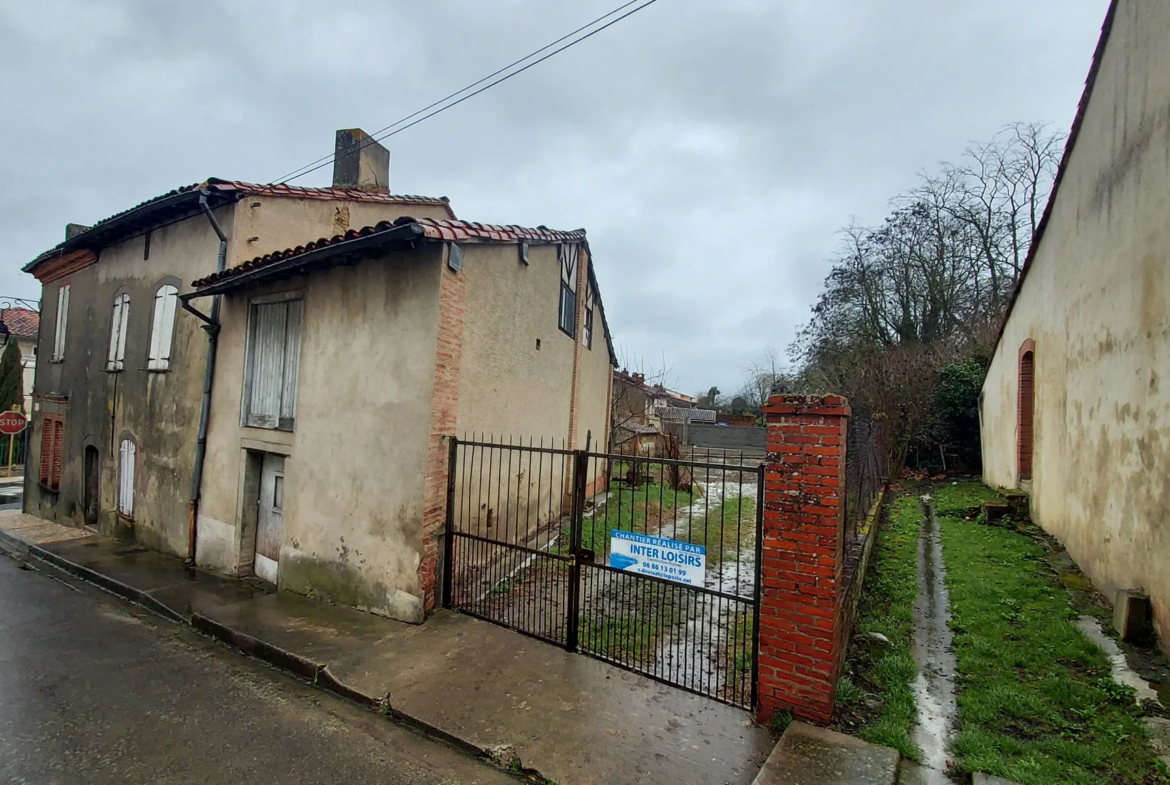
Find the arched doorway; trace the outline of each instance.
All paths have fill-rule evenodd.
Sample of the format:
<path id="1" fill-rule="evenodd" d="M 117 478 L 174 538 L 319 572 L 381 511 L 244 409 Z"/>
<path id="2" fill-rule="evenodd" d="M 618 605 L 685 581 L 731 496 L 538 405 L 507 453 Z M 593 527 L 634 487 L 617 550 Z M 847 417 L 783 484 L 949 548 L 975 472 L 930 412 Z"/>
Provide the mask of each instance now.
<path id="1" fill-rule="evenodd" d="M 1035 378 L 1034 355 L 1034 342 L 1029 338 L 1021 347 L 1019 356 L 1018 389 L 1017 465 L 1019 481 L 1026 481 L 1032 479 L 1034 436 L 1034 386 Z"/>

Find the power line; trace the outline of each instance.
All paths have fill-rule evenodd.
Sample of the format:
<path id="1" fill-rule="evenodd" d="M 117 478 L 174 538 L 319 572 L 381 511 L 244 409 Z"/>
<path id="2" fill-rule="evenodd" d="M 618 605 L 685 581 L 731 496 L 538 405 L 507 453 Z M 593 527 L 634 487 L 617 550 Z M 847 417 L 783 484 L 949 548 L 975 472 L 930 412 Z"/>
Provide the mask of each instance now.
<path id="1" fill-rule="evenodd" d="M 444 105 L 401 127 L 395 127 L 433 108 L 538 54 L 607 18 L 641 0 L 631 0 L 625 4 L 497 71 L 385 127 L 360 144 L 358 149 L 393 136 L 453 107 L 535 66 L 601 32 L 628 17 L 658 1 L 648 0 L 641 5 L 532 62 L 450 103 Z M 323 157 L 280 178 L 275 182 L 291 182 L 331 164 L 335 157 L 335 153 Z"/>
<path id="2" fill-rule="evenodd" d="M 374 132 L 371 136 L 376 137 L 380 134 L 429 110 L 467 91 L 531 58 L 628 7 L 642 0 L 630 0 L 621 6 L 595 19 L 565 35 L 472 83 L 397 121 Z M 312 170 L 308 168 L 332 160 L 336 155 L 330 153 L 279 178 L 277 182 L 287 182 L 290 177 L 296 179 Z"/>

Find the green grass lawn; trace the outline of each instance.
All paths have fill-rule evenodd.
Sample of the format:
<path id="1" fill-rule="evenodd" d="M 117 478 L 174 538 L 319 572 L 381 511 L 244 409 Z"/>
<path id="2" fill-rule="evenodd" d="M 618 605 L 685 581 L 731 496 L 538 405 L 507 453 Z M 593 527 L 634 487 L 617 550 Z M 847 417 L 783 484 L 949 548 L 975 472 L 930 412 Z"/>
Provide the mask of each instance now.
<path id="1" fill-rule="evenodd" d="M 715 500 L 703 505 L 704 498 L 700 490 L 673 489 L 667 484 L 656 480 L 634 487 L 614 482 L 608 497 L 589 512 L 583 522 L 582 546 L 601 553 L 607 543 L 611 529 L 656 535 L 663 526 L 678 520 L 680 524 L 678 538 L 708 547 L 708 563 L 735 558 L 743 546 L 754 547 L 755 521 L 757 500 L 754 495 L 729 498 L 722 502 Z M 682 509 L 696 504 L 689 526 L 683 526 Z M 566 524 L 563 537 L 567 542 L 568 528 Z"/>
<path id="2" fill-rule="evenodd" d="M 917 544 L 920 516 L 917 496 L 907 495 L 893 500 L 887 508 L 886 519 L 879 527 L 858 610 L 845 676 L 839 681 L 834 726 L 874 743 L 893 747 L 909 758 L 918 759 L 920 754 L 911 737 L 911 729 L 917 716 L 912 686 L 916 673 L 913 657 L 913 604 L 916 596 Z M 864 641 L 865 632 L 881 633 L 890 640 L 889 646 L 868 645 Z"/>
<path id="3" fill-rule="evenodd" d="M 582 547 L 595 551 L 599 556 L 607 551 L 611 529 L 652 534 L 656 533 L 661 523 L 672 520 L 676 509 L 689 506 L 699 494 L 683 489 L 676 490 L 660 482 L 652 481 L 635 487 L 614 482 L 606 500 L 596 505 L 588 516 L 582 522 Z M 563 525 L 558 547 L 561 554 L 569 551 L 569 522 Z"/>
<path id="4" fill-rule="evenodd" d="M 949 483 L 937 485 L 931 489 L 930 493 L 934 497 L 936 514 L 940 519 L 944 517 L 963 517 L 968 514 L 974 514 L 982 501 L 994 499 L 998 496 L 997 492 L 979 482 L 973 481 L 953 481 Z"/>
<path id="5" fill-rule="evenodd" d="M 1066 589 L 1057 582 L 1041 547 L 1027 534 L 1010 528 L 963 521 L 959 515 L 991 492 L 979 484 L 969 483 L 935 489 L 941 522 L 957 662 L 958 732 L 952 746 L 962 770 L 987 772 L 1026 785 L 1057 783 L 1121 783 L 1143 785 L 1167 781 L 1146 739 L 1132 692 L 1113 683 L 1105 655 L 1072 625 L 1077 616 Z"/>

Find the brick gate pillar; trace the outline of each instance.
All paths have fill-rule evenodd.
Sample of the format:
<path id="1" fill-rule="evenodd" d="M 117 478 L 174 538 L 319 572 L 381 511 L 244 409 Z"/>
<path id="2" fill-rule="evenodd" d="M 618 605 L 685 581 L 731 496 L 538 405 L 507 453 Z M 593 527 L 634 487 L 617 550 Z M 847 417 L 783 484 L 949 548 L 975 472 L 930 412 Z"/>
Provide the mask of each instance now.
<path id="1" fill-rule="evenodd" d="M 767 723 L 777 711 L 788 710 L 795 716 L 823 723 L 831 719 L 835 686 L 843 664 L 845 647 L 841 589 L 846 434 L 850 409 L 846 400 L 838 396 L 774 395 L 764 409 L 768 427 L 762 545 L 757 720 Z"/>

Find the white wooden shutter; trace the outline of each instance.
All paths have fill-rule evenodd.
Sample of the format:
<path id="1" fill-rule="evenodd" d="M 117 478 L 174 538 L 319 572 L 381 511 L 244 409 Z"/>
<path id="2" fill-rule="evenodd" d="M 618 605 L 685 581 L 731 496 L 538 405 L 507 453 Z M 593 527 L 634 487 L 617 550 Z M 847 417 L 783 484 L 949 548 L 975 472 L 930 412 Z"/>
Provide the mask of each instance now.
<path id="1" fill-rule="evenodd" d="M 253 308 L 248 387 L 248 407 L 244 424 L 255 427 L 293 429 L 295 420 L 303 312 L 303 300 L 298 299 L 281 302 L 256 304 Z"/>
<path id="2" fill-rule="evenodd" d="M 52 359 L 58 361 L 63 359 L 64 355 L 68 310 L 70 286 L 67 284 L 59 287 L 54 340 Z"/>
<path id="3" fill-rule="evenodd" d="M 122 298 L 119 296 L 115 298 L 111 322 L 110 338 L 107 359 L 107 370 L 116 370 L 116 363 L 118 336 L 121 322 L 122 304 Z"/>
<path id="4" fill-rule="evenodd" d="M 124 357 L 129 315 L 129 305 L 130 299 L 128 294 L 123 294 L 122 299 L 121 320 L 119 326 L 116 362 L 116 366 L 118 370 L 122 370 L 124 366 Z"/>
<path id="5" fill-rule="evenodd" d="M 153 370 L 167 370 L 169 365 L 177 300 L 177 288 L 169 284 L 160 287 L 156 293 L 148 361 L 148 369 Z"/>
<path id="6" fill-rule="evenodd" d="M 287 313 L 284 341 L 284 357 L 281 392 L 280 419 L 280 427 L 290 429 L 294 426 L 297 395 L 297 386 L 299 370 L 299 360 L 303 319 L 303 300 L 295 300 L 284 303 Z"/>
<path id="7" fill-rule="evenodd" d="M 118 512 L 127 517 L 133 517 L 134 499 L 134 483 L 136 448 L 134 442 L 128 439 L 123 439 L 121 443 L 119 467 Z"/>
<path id="8" fill-rule="evenodd" d="M 286 319 L 286 309 L 283 303 L 255 304 L 253 312 L 253 343 L 251 369 L 250 395 L 247 422 L 249 426 L 274 428 L 278 425 L 280 409 L 280 390 L 282 385 L 284 350 L 283 332 Z"/>
<path id="9" fill-rule="evenodd" d="M 129 305 L 129 294 L 121 294 L 114 301 L 111 325 L 110 341 L 107 359 L 107 370 L 122 370 L 124 365 L 125 344 Z"/>

